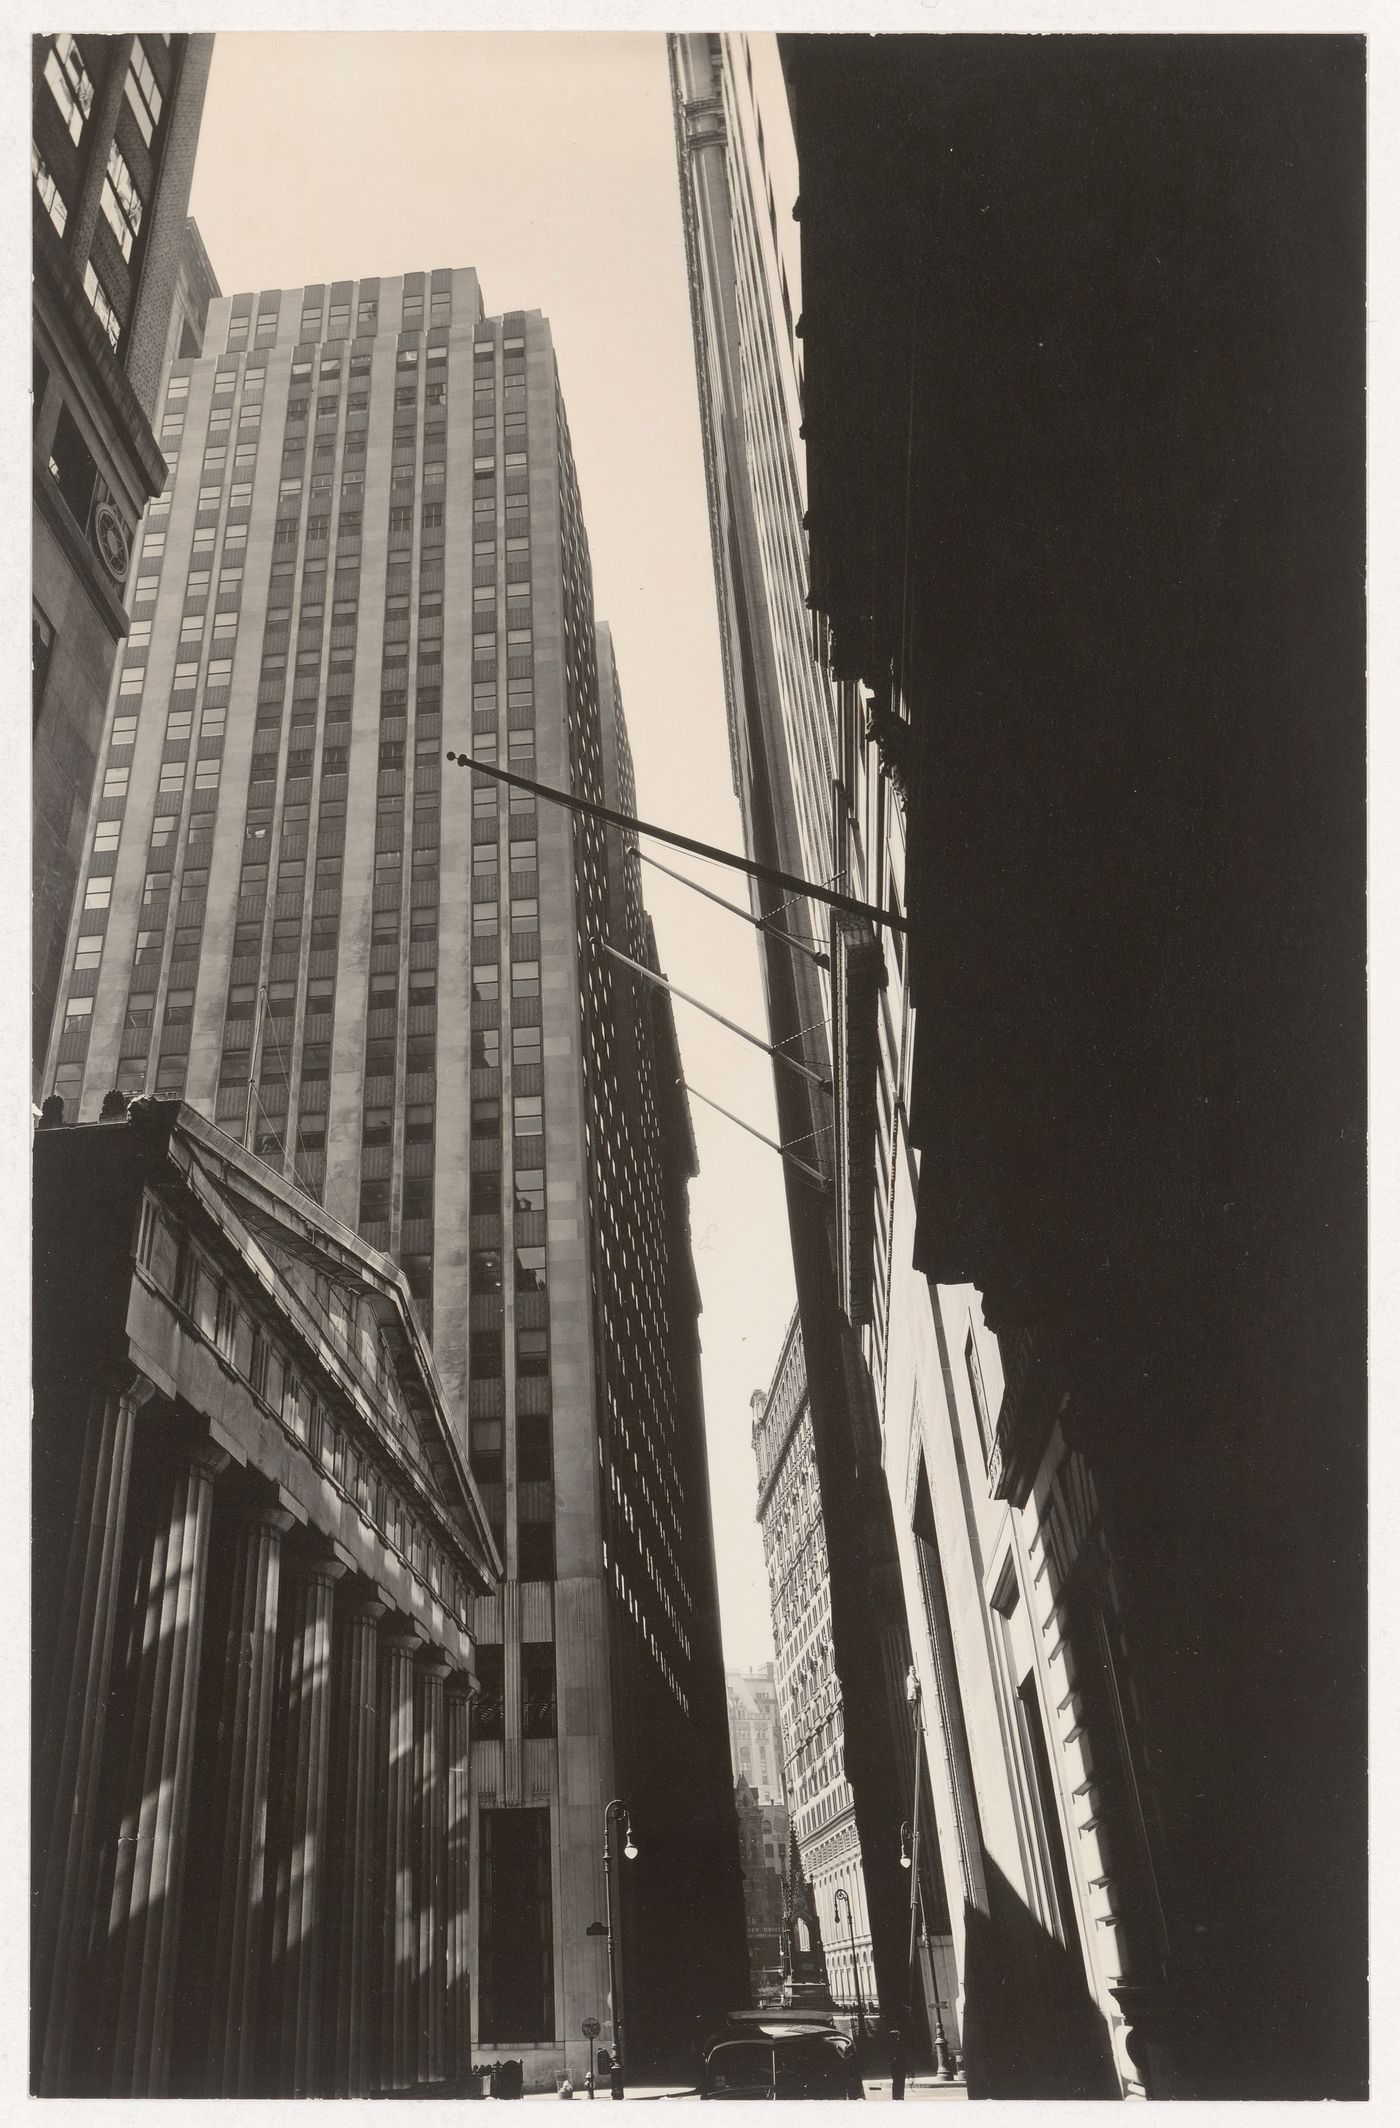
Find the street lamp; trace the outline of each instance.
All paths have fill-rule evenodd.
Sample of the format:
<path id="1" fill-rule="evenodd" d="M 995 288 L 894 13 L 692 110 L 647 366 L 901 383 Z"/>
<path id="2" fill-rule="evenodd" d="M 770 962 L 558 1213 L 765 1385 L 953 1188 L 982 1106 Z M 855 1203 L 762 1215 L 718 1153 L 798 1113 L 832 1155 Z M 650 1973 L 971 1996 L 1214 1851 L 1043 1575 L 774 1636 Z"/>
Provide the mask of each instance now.
<path id="1" fill-rule="evenodd" d="M 912 2016 L 914 1966 L 922 1909 L 919 1864 L 922 1729 L 921 1724 L 921 1690 L 916 1671 L 911 1664 L 906 1679 L 906 1696 L 910 1707 L 913 1735 L 913 1789 L 911 1821 L 901 1826 L 901 1866 L 910 1871 L 910 1918 L 904 2027 L 907 2033 Z M 953 2080 L 951 2053 L 943 2024 L 935 1974 L 932 1988 L 936 2072 L 940 2082 Z M 903 2032 L 897 2038 L 892 2074 L 892 2098 L 904 2099 Z"/>
<path id="2" fill-rule="evenodd" d="M 610 1994 L 612 2003 L 613 2041 L 610 2076 L 611 2096 L 615 2101 L 624 2098 L 623 2018 L 616 1963 L 610 1835 L 614 1818 L 620 1818 L 624 1825 L 623 1854 L 629 1861 L 636 1858 L 638 1850 L 634 1840 L 628 1807 L 621 1799 L 615 1798 L 607 1804 L 604 1816 L 603 1862 L 605 1875 L 607 1946 Z"/>
<path id="3" fill-rule="evenodd" d="M 838 1886 L 835 1893 L 834 1908 L 838 1918 L 844 1905 L 852 1962 L 852 1975 L 855 1992 L 858 2046 L 863 2047 L 866 2035 L 864 2014 L 853 1925 L 852 1904 L 849 1893 L 844 1886 Z"/>

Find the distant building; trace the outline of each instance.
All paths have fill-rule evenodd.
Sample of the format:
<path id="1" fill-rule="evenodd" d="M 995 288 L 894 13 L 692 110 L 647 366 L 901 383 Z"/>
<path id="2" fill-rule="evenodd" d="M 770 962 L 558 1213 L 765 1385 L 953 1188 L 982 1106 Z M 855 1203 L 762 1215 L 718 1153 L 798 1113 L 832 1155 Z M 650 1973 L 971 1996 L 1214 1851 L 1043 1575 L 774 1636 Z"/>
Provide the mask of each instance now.
<path id="1" fill-rule="evenodd" d="M 762 1804 L 776 1804 L 785 1801 L 783 1782 L 784 1758 L 774 1666 L 771 1662 L 755 1670 L 725 1670 L 731 1756 L 734 1772 L 752 1786 Z"/>
<path id="2" fill-rule="evenodd" d="M 468 1936 L 469 1704 L 476 1685 L 472 1606 L 495 1587 L 501 1567 L 401 1271 L 180 1102 L 117 1103 L 110 1122 L 41 1128 L 35 1138 L 34 1431 L 33 2089 L 47 2097 L 362 2096 L 462 2078 L 471 2055 Z"/>
<path id="3" fill-rule="evenodd" d="M 652 967 L 657 957 L 627 837 L 443 760 L 445 748 L 632 811 L 632 769 L 611 635 L 595 618 L 588 545 L 550 329 L 538 312 L 486 317 L 475 273 L 465 267 L 217 298 L 200 355 L 176 358 L 160 417 L 173 477 L 142 525 L 132 634 L 121 665 L 48 1082 L 91 1119 L 109 1087 L 180 1094 L 403 1268 L 507 1572 L 480 1608 L 471 1863 L 473 2038 L 492 2054 L 520 2055 L 533 2088 L 587 2069 L 583 2019 L 609 2020 L 607 1958 L 587 1929 L 603 1913 L 603 1811 L 614 1796 L 629 1802 L 638 1850 L 616 1882 L 629 2070 L 689 2042 L 691 2019 L 724 2012 L 744 1987 L 742 1895 L 729 1768 L 687 1198 L 696 1158 L 667 998 L 601 952 L 600 939 Z"/>
<path id="4" fill-rule="evenodd" d="M 788 2001 L 798 2005 L 832 2005 L 820 1917 L 811 1880 L 805 1869 L 795 1831 L 790 1831 L 783 1877 L 784 1912 L 785 1990 Z"/>
<path id="5" fill-rule="evenodd" d="M 63 976 L 63 958 L 89 817 L 116 647 L 128 630 L 125 594 L 135 529 L 166 473 L 151 427 L 177 299 L 192 321 L 198 315 L 198 287 L 185 273 L 186 211 L 213 40 L 208 34 L 107 35 L 59 33 L 34 38 L 32 141 L 33 208 L 33 788 L 32 1031 L 35 1073 L 40 1074 Z"/>
<path id="6" fill-rule="evenodd" d="M 765 1997 L 780 1988 L 783 1977 L 785 1892 L 784 1879 L 790 1828 L 788 1813 L 781 1805 L 764 1805 L 750 1782 L 741 1774 L 736 1777 L 734 1796 L 743 1876 L 745 1921 L 749 1974 L 749 2000 L 754 2007 L 762 2007 Z"/>
<path id="7" fill-rule="evenodd" d="M 871 2014 L 880 2008 L 880 1977 L 873 1949 L 860 1827 L 847 1768 L 847 1703 L 834 1658 L 830 1564 L 800 1326 L 794 1316 L 769 1391 L 754 1396 L 753 1444 L 758 1474 L 758 1513 L 771 1594 L 778 1702 L 785 1753 L 784 1782 L 803 1879 L 810 1882 L 821 1938 L 828 1945 L 827 1976 L 837 2003 L 854 2008 L 858 1998 Z M 850 1901 L 851 1927 L 836 1919 L 836 1892 L 843 1887 Z"/>

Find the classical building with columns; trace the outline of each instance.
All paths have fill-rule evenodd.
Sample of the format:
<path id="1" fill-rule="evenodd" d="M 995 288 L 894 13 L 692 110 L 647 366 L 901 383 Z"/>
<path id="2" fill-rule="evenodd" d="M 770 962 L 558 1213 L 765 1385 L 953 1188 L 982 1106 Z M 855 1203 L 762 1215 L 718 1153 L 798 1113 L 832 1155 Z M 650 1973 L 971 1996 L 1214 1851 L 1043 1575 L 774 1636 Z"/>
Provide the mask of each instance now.
<path id="1" fill-rule="evenodd" d="M 470 2064 L 468 1744 L 474 1677 L 471 1600 L 494 1589 L 501 1563 L 401 1271 L 182 1102 L 145 1098 L 93 1125 L 42 1127 L 35 1141 L 32 2088 L 42 2096 L 355 2096 L 452 2085 Z"/>

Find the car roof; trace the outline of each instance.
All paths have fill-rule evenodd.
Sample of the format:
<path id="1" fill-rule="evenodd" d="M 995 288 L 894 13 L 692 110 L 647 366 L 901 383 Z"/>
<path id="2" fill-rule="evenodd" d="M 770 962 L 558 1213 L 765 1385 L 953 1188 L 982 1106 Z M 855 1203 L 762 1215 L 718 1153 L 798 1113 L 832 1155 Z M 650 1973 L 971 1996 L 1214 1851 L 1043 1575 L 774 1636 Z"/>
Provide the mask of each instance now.
<path id="1" fill-rule="evenodd" d="M 748 2011 L 733 2014 L 720 2029 L 709 2035 L 703 2046 L 706 2054 L 722 2045 L 758 2040 L 774 2042 L 801 2039 L 834 2040 L 844 2046 L 849 2044 L 849 2035 L 828 2016 Z"/>
<path id="2" fill-rule="evenodd" d="M 775 2005 L 765 2009 L 744 2008 L 725 2013 L 724 2025 L 747 2027 L 757 2024 L 765 2026 L 777 2024 L 788 2026 L 836 2026 L 835 2014 L 832 2010 L 816 2007 Z"/>

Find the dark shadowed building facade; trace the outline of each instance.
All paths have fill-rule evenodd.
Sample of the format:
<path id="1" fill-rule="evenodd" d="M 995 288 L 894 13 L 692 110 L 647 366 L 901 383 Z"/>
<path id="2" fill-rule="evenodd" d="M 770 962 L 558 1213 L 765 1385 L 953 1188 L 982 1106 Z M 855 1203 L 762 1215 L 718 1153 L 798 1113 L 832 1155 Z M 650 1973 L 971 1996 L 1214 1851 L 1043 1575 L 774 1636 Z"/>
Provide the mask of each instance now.
<path id="1" fill-rule="evenodd" d="M 814 883 L 832 876 L 835 734 L 821 678 L 807 653 L 801 558 L 788 533 L 800 516 L 795 372 L 773 339 L 772 320 L 783 316 L 783 267 L 774 212 L 760 173 L 727 121 L 719 38 L 690 36 L 671 39 L 673 101 L 732 771 L 749 855 Z M 812 941 L 826 930 L 810 901 L 755 882 L 751 906 L 766 921 L 760 948 L 770 1039 L 813 1076 L 775 1069 L 774 1090 L 781 1139 L 817 1178 L 788 1161 L 785 1178 L 811 1439 L 813 1501 L 826 1546 L 830 1597 L 823 1683 L 837 1685 L 844 1711 L 844 1780 L 858 1833 L 873 1966 L 882 2002 L 903 1998 L 908 1896 L 897 1854 L 913 1759 L 903 1685 L 910 1653 L 876 1403 L 856 1332 L 841 1307 L 833 1131 L 830 972 Z M 789 1788 L 789 1804 L 799 1829 L 808 1808 Z M 810 1749 L 829 1754 L 830 1736 Z"/>
<path id="2" fill-rule="evenodd" d="M 210 35 L 59 35 L 34 39 L 32 166 L 34 186 L 33 680 L 34 774 L 33 1042 L 36 1074 L 42 1065 L 63 973 L 63 955 L 86 832 L 116 647 L 129 626 L 124 597 L 135 528 L 165 474 L 151 426 L 174 314 L 196 334 L 213 272 L 189 273 L 186 211 L 213 40 Z"/>
<path id="3" fill-rule="evenodd" d="M 495 1586 L 501 1566 L 401 1271 L 183 1104 L 145 1099 L 105 1123 L 40 1128 L 35 1144 L 33 1681 L 33 2087 L 44 2096 L 362 2096 L 460 2080 L 471 2057 L 469 1748 L 473 1669 L 472 1600 Z"/>
<path id="4" fill-rule="evenodd" d="M 1366 2092 L 1364 1417 L 1364 44 L 1344 38 L 798 38 L 781 39 L 798 144 L 810 601 L 834 680 L 869 695 L 885 772 L 907 804 L 908 983 L 919 1012 L 904 1098 L 919 1169 L 912 1260 L 935 1286 L 975 1285 L 1000 1352 L 982 1449 L 906 1479 L 944 1655 L 953 1577 L 939 1584 L 946 1489 L 1010 1509 L 1010 1574 L 985 1560 L 992 1638 L 1014 1665 L 1007 1711 L 1045 1768 L 1083 1760 L 1067 1796 L 1047 1781 L 1045 1879 L 1076 1926 L 1035 1938 L 1037 1963 L 1061 1955 L 1070 2050 L 1088 2071 L 1107 1978 L 1117 2061 L 1154 2097 L 1360 2097 Z M 1017 2068 L 1011 1887 L 995 1878 L 968 1908 L 967 2055 Z M 957 1765 L 962 1711 L 947 1679 L 954 1790 L 981 1801 Z"/>
<path id="5" fill-rule="evenodd" d="M 776 1998 L 784 1977 L 784 1869 L 789 1847 L 790 1819 L 785 1805 L 765 1801 L 741 1771 L 735 1778 L 734 1799 L 742 1871 L 750 2004 L 757 2008 Z"/>

